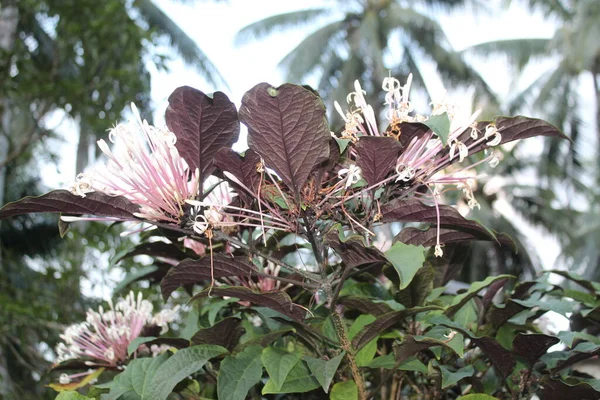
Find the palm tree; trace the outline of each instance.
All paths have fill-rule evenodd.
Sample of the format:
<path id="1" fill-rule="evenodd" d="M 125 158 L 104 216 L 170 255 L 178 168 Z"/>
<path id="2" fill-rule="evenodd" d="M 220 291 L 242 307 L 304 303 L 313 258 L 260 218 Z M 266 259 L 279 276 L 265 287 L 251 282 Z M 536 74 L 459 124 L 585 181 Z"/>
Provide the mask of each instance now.
<path id="1" fill-rule="evenodd" d="M 335 100 L 342 102 L 348 92 L 353 90 L 353 80 L 360 79 L 367 93 L 379 93 L 381 83 L 388 73 L 402 81 L 410 72 L 414 75 L 413 85 L 423 90 L 429 99 L 426 80 L 421 71 L 425 62 L 434 62 L 441 77 L 450 83 L 460 85 L 474 85 L 477 96 L 495 105 L 495 97 L 485 82 L 464 60 L 459 53 L 453 51 L 441 25 L 430 15 L 439 10 L 450 10 L 473 2 L 465 0 L 425 0 L 411 3 L 389 0 L 357 0 L 353 1 L 332 1 L 325 7 L 290 12 L 266 18 L 247 26 L 239 31 L 236 38 L 236 44 L 242 44 L 252 39 L 260 39 L 281 30 L 327 21 L 324 25 L 311 33 L 279 63 L 286 70 L 288 81 L 301 83 L 310 76 L 318 75 L 318 91 L 331 103 Z M 370 104 L 379 104 L 377 100 Z"/>
<path id="2" fill-rule="evenodd" d="M 511 113 L 528 111 L 547 119 L 570 135 L 572 142 L 568 144 L 546 139 L 539 163 L 528 168 L 539 176 L 537 183 L 526 188 L 515 187 L 524 192 L 525 196 L 512 195 L 512 204 L 524 217 L 533 223 L 545 227 L 549 232 L 557 235 L 564 247 L 562 259 L 589 278 L 599 279 L 600 255 L 597 250 L 600 239 L 600 217 L 596 205 L 599 194 L 595 182 L 600 182 L 598 170 L 600 162 L 600 44 L 597 39 L 600 34 L 600 2 L 593 0 L 529 0 L 528 5 L 543 12 L 560 23 L 552 38 L 520 39 L 502 40 L 478 44 L 465 52 L 483 56 L 505 55 L 518 73 L 531 63 L 542 60 L 552 60 L 551 66 L 527 87 L 511 99 L 508 106 Z M 592 78 L 595 101 L 593 105 L 595 124 L 585 136 L 584 110 L 580 95 L 586 77 Z M 580 150 L 591 147 L 587 143 L 596 141 L 595 162 L 591 163 L 583 158 Z"/>

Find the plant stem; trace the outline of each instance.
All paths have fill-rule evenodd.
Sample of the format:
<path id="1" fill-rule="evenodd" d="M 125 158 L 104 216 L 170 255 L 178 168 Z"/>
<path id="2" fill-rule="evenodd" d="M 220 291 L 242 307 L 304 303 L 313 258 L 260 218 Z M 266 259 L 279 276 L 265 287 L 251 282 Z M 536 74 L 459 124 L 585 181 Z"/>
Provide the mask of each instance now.
<path id="1" fill-rule="evenodd" d="M 305 212 L 302 212 L 302 218 L 304 223 L 307 238 L 312 247 L 314 256 L 319 268 L 321 275 L 321 284 L 326 298 L 329 303 L 330 313 L 336 333 L 340 342 L 341 347 L 345 352 L 348 363 L 354 380 L 358 390 L 358 400 L 366 400 L 366 394 L 364 380 L 358 367 L 352 346 L 348 337 L 347 330 L 340 314 L 338 313 L 337 308 L 332 302 L 334 298 L 331 283 L 327 275 L 323 247 L 322 242 L 318 242 L 315 236 L 308 217 Z"/>

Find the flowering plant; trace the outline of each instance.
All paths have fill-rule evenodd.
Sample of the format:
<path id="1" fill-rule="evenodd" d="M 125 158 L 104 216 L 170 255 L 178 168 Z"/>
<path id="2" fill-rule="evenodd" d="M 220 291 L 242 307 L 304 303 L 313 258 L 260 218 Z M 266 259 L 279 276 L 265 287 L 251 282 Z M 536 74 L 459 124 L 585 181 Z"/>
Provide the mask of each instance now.
<path id="1" fill-rule="evenodd" d="M 109 132 L 112 150 L 103 139 L 97 143 L 108 158 L 107 164 L 78 176 L 72 187 L 5 205 L 0 211 L 0 219 L 29 212 L 61 212 L 61 229 L 80 219 L 118 221 L 137 225 L 131 232 L 148 231 L 143 238 L 162 237 L 135 247 L 130 254 L 146 254 L 160 261 L 161 267 L 141 279 L 158 280 L 165 301 L 182 287 L 191 295 L 192 310 L 185 331 L 196 331 L 179 338 L 158 338 L 162 329 L 147 329 L 149 325 L 163 326 L 173 318 L 170 313 L 153 316 L 148 303 L 132 295 L 107 311 L 89 312 L 87 322 L 66 330 L 56 369 L 76 368 L 65 360 L 80 359 L 85 367 L 104 371 L 87 395 L 97 398 L 165 399 L 175 392 L 174 398 L 244 399 L 276 396 L 344 399 L 393 398 L 416 395 L 431 398 L 511 398 L 539 393 L 548 398 L 574 390 L 587 396 L 596 390 L 593 385 L 559 378 L 582 352 L 577 347 L 558 357 L 547 357 L 546 351 L 560 340 L 525 322 L 540 317 L 541 301 L 557 294 L 547 284 L 527 282 L 511 288 L 512 275 L 500 275 L 472 284 L 458 295 L 447 286 L 463 264 L 467 244 L 475 240 L 490 241 L 499 246 L 513 246 L 512 239 L 462 215 L 456 207 L 447 204 L 449 191 L 457 190 L 471 209 L 478 207 L 474 192 L 478 166 L 499 164 L 498 145 L 535 136 L 565 136 L 545 121 L 523 117 L 500 117 L 490 121 L 477 121 L 478 111 L 462 122 L 451 105 L 437 102 L 429 116 L 417 114 L 409 98 L 411 76 L 404 85 L 392 77 L 384 81 L 386 117 L 380 121 L 358 81 L 348 99 L 347 111 L 335 104 L 345 123 L 341 132 L 330 132 L 322 100 L 309 89 L 289 83 L 276 88 L 263 82 L 244 94 L 240 110 L 220 91 L 208 96 L 190 87 L 177 88 L 169 99 L 165 128 L 157 129 L 141 119 L 134 106 L 134 121 L 118 125 Z M 595 307 L 598 288 L 571 275 L 567 276 L 592 291 L 586 296 L 572 295 L 581 307 Z M 59 376 L 59 390 L 89 386 L 78 374 Z M 248 129 L 248 150 L 241 155 L 230 148 L 238 139 L 241 121 Z M 568 345 L 583 341 L 588 345 L 585 355 L 594 354 L 592 338 L 574 335 Z"/>

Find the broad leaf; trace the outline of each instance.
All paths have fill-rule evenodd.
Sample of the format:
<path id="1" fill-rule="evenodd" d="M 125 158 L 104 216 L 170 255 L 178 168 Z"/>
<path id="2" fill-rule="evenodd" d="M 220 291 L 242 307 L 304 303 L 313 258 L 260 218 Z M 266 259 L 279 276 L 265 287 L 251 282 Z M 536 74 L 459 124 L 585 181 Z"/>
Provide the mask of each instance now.
<path id="1" fill-rule="evenodd" d="M 398 365 L 396 369 L 407 371 L 420 372 L 426 374 L 428 373 L 428 369 L 417 357 L 412 357 L 407 359 Z M 366 366 L 373 369 L 377 368 L 392 369 L 396 366 L 397 362 L 394 354 L 387 354 L 387 355 L 378 357 L 374 359 Z"/>
<path id="2" fill-rule="evenodd" d="M 354 268 L 365 264 L 382 263 L 386 262 L 385 256 L 375 247 L 366 246 L 364 242 L 364 238 L 358 235 L 353 235 L 345 237 L 340 225 L 335 225 L 325 236 L 325 242 L 342 258 L 345 268 Z"/>
<path id="3" fill-rule="evenodd" d="M 214 165 L 223 171 L 230 173 L 236 178 L 238 182 L 230 180 L 231 184 L 236 190 L 236 192 L 246 204 L 251 204 L 258 194 L 258 190 L 260 182 L 261 176 L 257 169 L 260 158 L 257 153 L 250 149 L 246 151 L 245 156 L 243 157 L 230 148 L 222 148 L 217 153 L 214 160 Z M 248 191 L 249 189 L 254 195 L 253 197 Z M 244 186 L 243 188 L 240 183 Z"/>
<path id="4" fill-rule="evenodd" d="M 358 400 L 358 389 L 355 382 L 351 380 L 343 382 L 339 382 L 334 385 L 331 391 L 330 400 Z"/>
<path id="5" fill-rule="evenodd" d="M 211 296 L 217 296 L 221 297 L 225 296 L 238 298 L 245 301 L 272 309 L 299 322 L 303 321 L 305 313 L 303 308 L 293 303 L 288 294 L 280 291 L 275 291 L 264 293 L 257 293 L 246 287 L 215 287 L 211 289 L 207 289 L 193 297 L 190 301 L 207 296 L 210 290 Z"/>
<path id="6" fill-rule="evenodd" d="M 494 233 L 489 234 L 481 231 L 474 231 L 449 229 L 441 228 L 439 232 L 439 243 L 446 244 L 468 242 L 476 240 L 489 241 L 495 241 L 512 247 L 516 250 L 516 245 L 512 239 L 507 235 Z M 419 245 L 429 247 L 436 245 L 438 233 L 436 227 L 430 227 L 423 230 L 416 228 L 410 227 L 402 230 L 393 240 L 416 246 Z"/>
<path id="7" fill-rule="evenodd" d="M 272 384 L 276 390 L 280 390 L 287 377 L 290 372 L 301 359 L 302 355 L 298 352 L 294 352 L 290 353 L 286 351 L 270 346 L 263 350 L 262 355 L 262 362 L 269 375 Z"/>
<path id="8" fill-rule="evenodd" d="M 132 360 L 128 365 L 126 370 L 115 377 L 113 381 L 98 387 L 109 388 L 110 392 L 102 397 L 106 400 L 116 400 L 123 396 L 128 399 L 153 400 L 165 400 L 179 382 L 189 375 L 199 370 L 211 359 L 226 353 L 226 349 L 218 346 L 206 345 L 201 345 L 180 350 L 170 357 L 166 353 L 154 358 L 143 358 Z"/>
<path id="9" fill-rule="evenodd" d="M 482 281 L 472 283 L 467 291 L 458 295 L 454 297 L 450 305 L 446 310 L 445 314 L 452 318 L 457 311 L 464 306 L 467 302 L 478 294 L 482 290 L 497 281 L 507 279 L 514 279 L 514 276 L 508 275 L 500 275 L 498 276 L 491 276 Z"/>
<path id="10" fill-rule="evenodd" d="M 405 244 L 400 242 L 396 242 L 385 253 L 385 258 L 390 262 L 397 272 L 400 279 L 400 290 L 407 288 L 410 283 L 417 272 L 423 265 L 425 259 L 424 248 L 420 246 L 414 246 Z"/>
<path id="11" fill-rule="evenodd" d="M 572 399 L 591 400 L 600 398 L 600 392 L 589 384 L 585 382 L 573 385 L 570 385 L 560 380 L 555 380 L 545 376 L 541 383 L 542 383 L 542 398 L 545 400 L 557 400 Z"/>
<path id="12" fill-rule="evenodd" d="M 125 220 L 136 220 L 134 213 L 139 212 L 139 206 L 120 196 L 111 196 L 98 192 L 88 193 L 85 198 L 73 194 L 66 190 L 56 190 L 37 197 L 26 197 L 17 201 L 9 203 L 0 209 L 0 220 L 10 217 L 23 214 L 48 212 L 53 213 L 63 213 L 71 215 L 90 215 L 115 218 Z"/>
<path id="13" fill-rule="evenodd" d="M 471 243 L 452 243 L 444 245 L 443 255 L 440 257 L 434 257 L 430 252 L 430 257 L 428 259 L 435 271 L 434 287 L 443 287 L 451 280 L 455 278 L 460 272 L 469 254 Z"/>
<path id="14" fill-rule="evenodd" d="M 500 345 L 495 339 L 488 337 L 482 337 L 473 339 L 474 344 L 479 347 L 501 374 L 503 378 L 508 377 L 516 365 L 516 361 L 512 353 Z"/>
<path id="15" fill-rule="evenodd" d="M 542 334 L 528 334 L 518 333 L 513 340 L 513 353 L 525 359 L 530 367 L 531 367 L 547 352 L 549 348 L 561 341 L 555 337 Z"/>
<path id="16" fill-rule="evenodd" d="M 429 306 L 425 307 L 421 307 L 399 311 L 396 311 L 384 314 L 380 316 L 373 322 L 366 326 L 353 338 L 352 343 L 354 348 L 359 349 L 365 345 L 381 333 L 397 324 L 410 316 L 423 312 L 439 309 L 439 307 L 433 306 Z"/>
<path id="17" fill-rule="evenodd" d="M 363 314 L 370 314 L 375 316 L 379 316 L 389 312 L 395 311 L 385 302 L 377 302 L 361 297 L 351 296 L 346 297 L 342 297 L 338 302 L 350 309 L 355 309 L 359 311 Z"/>
<path id="18" fill-rule="evenodd" d="M 145 343 L 150 342 L 158 338 L 153 336 L 149 336 L 143 337 L 141 336 L 134 339 L 134 340 L 130 342 L 127 348 L 127 352 L 128 356 L 130 356 L 137 350 L 139 346 Z"/>
<path id="19" fill-rule="evenodd" d="M 446 389 L 453 386 L 457 383 L 462 379 L 468 377 L 473 376 L 475 369 L 470 365 L 466 366 L 456 371 L 452 371 L 446 367 L 442 365 L 439 366 L 442 376 L 442 389 Z"/>
<path id="20" fill-rule="evenodd" d="M 211 273 L 211 257 L 208 255 L 199 260 L 188 259 L 183 261 L 171 268 L 161 282 L 161 289 L 163 297 L 165 300 L 179 287 L 191 284 L 199 283 L 205 280 L 209 280 L 213 275 L 215 279 L 224 277 L 239 276 L 249 277 L 256 268 L 248 262 L 248 258 L 244 256 L 231 257 L 221 254 L 214 254 L 212 262 L 213 268 Z"/>
<path id="21" fill-rule="evenodd" d="M 260 381 L 262 374 L 262 360 L 261 362 L 262 348 L 259 346 L 250 346 L 245 348 L 242 352 L 236 355 L 227 356 L 221 363 L 217 381 L 217 397 L 222 400 L 244 400 L 249 390 Z"/>
<path id="22" fill-rule="evenodd" d="M 328 393 L 330 384 L 345 354 L 343 351 L 339 355 L 328 360 L 319 359 L 311 357 L 305 356 L 304 360 L 310 370 L 319 382 L 326 393 Z"/>
<path id="23" fill-rule="evenodd" d="M 477 129 L 480 131 L 479 138 L 483 137 L 487 125 L 493 123 L 501 134 L 501 144 L 537 136 L 542 136 L 555 137 L 569 140 L 569 138 L 556 127 L 542 120 L 520 116 L 514 117 L 498 117 L 493 121 L 482 121 L 477 124 Z M 485 140 L 476 146 L 471 146 L 474 142 L 470 135 L 470 129 L 468 129 L 459 136 L 458 140 L 470 147 L 469 152 L 470 155 L 481 151 L 488 147 Z M 494 139 L 490 136 L 489 140 Z"/>
<path id="24" fill-rule="evenodd" d="M 276 89 L 267 83 L 262 83 L 257 85 L 244 95 L 239 113 L 240 120 L 248 127 L 248 145 L 264 159 L 268 167 L 273 169 L 298 199 L 301 189 L 315 167 L 328 158 L 330 133 L 322 101 L 314 94 L 303 87 L 291 84 L 284 84 Z"/>
<path id="25" fill-rule="evenodd" d="M 262 390 L 262 394 L 293 393 L 303 393 L 308 392 L 320 387 L 319 381 L 314 377 L 305 362 L 299 361 L 289 373 L 287 376 L 286 380 L 278 390 L 272 381 L 272 380 L 267 381 Z"/>
<path id="26" fill-rule="evenodd" d="M 417 199 L 398 199 L 381 206 L 382 222 L 419 222 L 437 225 L 439 209 L 440 231 L 440 243 L 447 243 L 472 240 L 494 240 L 500 243 L 511 245 L 516 249 L 514 242 L 506 235 L 502 234 L 498 235 L 475 221 L 464 218 L 455 208 L 446 205 L 432 206 L 426 205 Z M 405 228 L 395 239 L 407 244 L 422 245 L 428 247 L 434 245 L 438 230 L 433 228 L 424 231 L 414 228 Z"/>
<path id="27" fill-rule="evenodd" d="M 444 146 L 446 146 L 448 138 L 450 131 L 450 120 L 447 113 L 443 113 L 438 115 L 434 115 L 421 123 L 425 125 L 431 129 L 441 140 Z"/>
<path id="28" fill-rule="evenodd" d="M 165 117 L 167 126 L 177 137 L 176 147 L 193 172 L 197 167 L 200 172 L 201 183 L 213 172 L 215 167 L 213 162 L 217 151 L 224 147 L 229 147 L 237 141 L 240 128 L 235 105 L 221 92 L 215 92 L 211 98 L 199 90 L 187 86 L 183 86 L 176 89 L 169 97 L 169 103 Z"/>
<path id="29" fill-rule="evenodd" d="M 367 182 L 369 186 L 373 185 L 381 181 L 393 170 L 401 148 L 400 144 L 394 139 L 390 137 L 366 136 L 362 136 L 359 140 L 355 147 L 358 156 L 356 164 L 362 171 L 362 175 Z"/>
<path id="30" fill-rule="evenodd" d="M 195 333 L 190 340 L 192 345 L 209 344 L 221 346 L 226 348 L 231 352 L 238 344 L 240 339 L 244 333 L 244 329 L 241 325 L 241 321 L 239 318 L 232 317 L 226 318 L 209 328 L 202 329 Z"/>

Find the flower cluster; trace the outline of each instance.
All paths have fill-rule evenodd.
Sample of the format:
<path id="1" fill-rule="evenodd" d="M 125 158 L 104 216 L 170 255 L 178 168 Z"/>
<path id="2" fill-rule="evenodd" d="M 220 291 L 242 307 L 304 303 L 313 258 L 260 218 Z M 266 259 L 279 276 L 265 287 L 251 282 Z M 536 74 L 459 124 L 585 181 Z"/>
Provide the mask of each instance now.
<path id="1" fill-rule="evenodd" d="M 102 367 L 119 368 L 128 361 L 127 349 L 130 343 L 141 334 L 145 326 L 157 326 L 162 328 L 162 334 L 168 330 L 168 324 L 177 318 L 179 305 L 171 310 L 165 309 L 156 314 L 152 314 L 153 308 L 151 303 L 143 298 L 141 292 L 136 296 L 131 291 L 124 299 L 120 299 L 114 306 L 109 300 L 109 309 L 105 310 L 100 306 L 98 311 L 88 310 L 85 322 L 69 326 L 60 337 L 63 341 L 57 346 L 56 351 L 58 355 L 57 362 L 61 362 L 73 359 L 86 359 L 85 364 L 91 367 Z M 61 383 L 65 383 L 69 377 L 61 376 Z"/>
<path id="2" fill-rule="evenodd" d="M 97 168 L 88 174 L 80 174 L 70 189 L 71 193 L 84 197 L 88 193 L 96 191 L 115 196 L 124 196 L 135 204 L 140 205 L 140 210 L 135 216 L 145 220 L 178 224 L 183 216 L 186 199 L 194 199 L 199 191 L 199 170 L 192 171 L 175 146 L 176 136 L 166 128 L 158 129 L 141 120 L 137 107 L 131 104 L 136 120 L 116 125 L 109 133 L 109 139 L 114 145 L 112 151 L 104 139 L 98 140 L 98 146 L 109 160 L 103 168 Z"/>
<path id="3" fill-rule="evenodd" d="M 445 102 L 433 103 L 432 117 L 413 113 L 414 107 L 408 99 L 413 75 L 409 75 L 406 85 L 401 85 L 397 79 L 389 77 L 384 79 L 382 87 L 385 92 L 385 115 L 389 128 L 383 132 L 379 130 L 373 107 L 366 103 L 364 91 L 359 82 L 355 80 L 355 90 L 346 97 L 351 109 L 345 113 L 336 101 L 335 107 L 345 121 L 345 127 L 341 136 L 355 142 L 359 141 L 361 136 L 387 136 L 400 140 L 403 123 L 425 122 L 443 114 L 448 118 L 451 128 L 445 141 L 430 129 L 421 135 L 416 135 L 405 145 L 396 161 L 394 176 L 386 179 L 369 188 L 374 188 L 395 180 L 413 188 L 426 186 L 430 193 L 426 195 L 437 207 L 441 189 L 446 186 L 463 191 L 468 205 L 472 209 L 479 206 L 473 194 L 473 183 L 480 177 L 469 172 L 474 168 L 487 161 L 493 168 L 500 162 L 497 154 L 489 148 L 499 145 L 502 139 L 500 131 L 492 124 L 487 125 L 482 133 L 479 129 L 476 120 L 481 110 L 477 110 L 466 122 L 457 121 L 455 117 L 455 107 Z M 352 164 L 339 171 L 340 183 L 347 189 L 360 178 L 360 169 Z M 476 153 L 483 143 L 487 156 L 478 162 L 457 168 L 448 168 L 455 163 L 462 164 L 472 151 Z M 438 220 L 438 231 L 435 254 L 440 257 L 443 253 L 439 239 L 439 217 Z M 465 131 L 469 133 L 468 144 L 464 142 Z M 407 189 L 406 195 L 416 192 Z M 351 151 L 350 158 L 354 157 Z"/>

